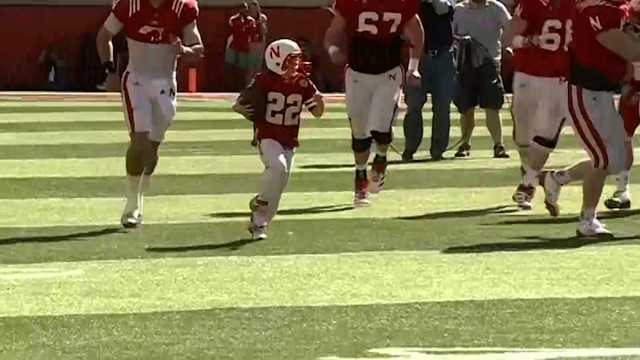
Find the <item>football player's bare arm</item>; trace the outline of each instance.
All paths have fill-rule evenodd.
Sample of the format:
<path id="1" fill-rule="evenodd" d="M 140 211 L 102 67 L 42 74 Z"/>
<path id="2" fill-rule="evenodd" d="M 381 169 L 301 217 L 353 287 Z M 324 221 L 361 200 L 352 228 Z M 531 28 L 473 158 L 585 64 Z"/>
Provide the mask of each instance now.
<path id="1" fill-rule="evenodd" d="M 325 109 L 325 104 L 324 99 L 322 95 L 318 93 L 313 96 L 306 104 L 307 107 L 309 111 L 313 116 L 317 118 L 321 118 L 323 116 Z"/>
<path id="2" fill-rule="evenodd" d="M 105 84 L 107 91 L 116 92 L 120 90 L 120 80 L 114 64 L 114 59 L 113 44 L 112 40 L 115 35 L 121 31 L 124 26 L 116 17 L 112 12 L 98 32 L 96 40 L 97 51 L 105 72 L 107 73 Z"/>
<path id="3" fill-rule="evenodd" d="M 420 85 L 420 80 L 421 76 L 419 70 L 419 65 L 421 56 L 424 50 L 424 42 L 425 36 L 423 27 L 420 18 L 416 15 L 405 24 L 403 35 L 410 45 L 410 56 L 407 73 L 407 78 L 409 85 L 416 86 Z"/>
<path id="4" fill-rule="evenodd" d="M 243 103 L 243 102 L 240 96 L 237 100 L 236 102 L 232 107 L 232 109 L 236 112 L 240 114 L 248 120 L 251 120 L 252 116 L 253 116 L 254 110 L 252 106 L 248 103 Z"/>
<path id="5" fill-rule="evenodd" d="M 235 103 L 232 108 L 236 112 L 240 114 L 248 120 L 252 120 L 255 110 L 253 104 L 255 101 L 257 90 L 257 86 L 255 78 L 246 88 L 241 91 Z"/>
<path id="6" fill-rule="evenodd" d="M 603 46 L 627 61 L 631 63 L 640 62 L 640 43 L 631 36 L 618 28 L 605 31 L 597 35 L 596 39 Z"/>
<path id="7" fill-rule="evenodd" d="M 516 49 L 528 46 L 533 45 L 534 41 L 532 38 L 528 37 L 522 36 L 527 27 L 527 21 L 519 16 L 518 15 L 514 15 L 505 28 L 502 37 L 502 43 L 505 47 L 510 46 L 514 49 Z"/>
<path id="8" fill-rule="evenodd" d="M 182 37 L 183 41 L 179 45 L 178 53 L 182 55 L 198 59 L 202 57 L 204 52 L 204 48 L 200 34 L 197 26 L 197 22 L 195 20 L 184 27 L 182 33 Z"/>
<path id="9" fill-rule="evenodd" d="M 346 19 L 336 10 L 332 21 L 325 34 L 324 45 L 333 63 L 342 65 L 346 63 L 346 58 L 342 49 L 343 44 L 346 31 Z"/>

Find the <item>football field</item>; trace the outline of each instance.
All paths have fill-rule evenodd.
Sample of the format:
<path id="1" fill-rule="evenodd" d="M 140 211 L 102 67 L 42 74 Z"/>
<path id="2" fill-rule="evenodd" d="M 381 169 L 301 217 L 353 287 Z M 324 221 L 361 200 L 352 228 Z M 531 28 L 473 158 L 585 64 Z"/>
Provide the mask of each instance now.
<path id="1" fill-rule="evenodd" d="M 252 124 L 231 112 L 228 97 L 182 98 L 176 119 L 161 150 L 161 157 L 152 188 L 145 200 L 145 226 L 138 230 L 122 230 L 118 223 L 124 203 L 124 155 L 128 138 L 118 98 L 111 96 L 0 96 L 0 359 L 186 359 L 347 360 L 640 359 L 640 211 L 608 212 L 603 209 L 601 216 L 616 236 L 609 239 L 581 239 L 574 237 L 581 196 L 579 184 L 562 189 L 562 215 L 554 220 L 545 213 L 540 187 L 532 212 L 519 212 L 510 200 L 519 179 L 519 163 L 510 138 L 512 123 L 508 108 L 503 110 L 505 140 L 512 159 L 492 159 L 492 143 L 479 112 L 471 158 L 427 162 L 428 137 L 414 163 L 406 164 L 393 152 L 385 191 L 374 197 L 370 208 L 352 208 L 353 172 L 349 130 L 342 97 L 332 97 L 324 120 L 305 120 L 292 176 L 267 241 L 251 241 L 246 228 L 249 215 L 248 202 L 256 192 L 263 166 L 250 142 Z M 565 130 L 550 166 L 565 166 L 586 156 L 569 128 Z M 401 150 L 404 142 L 401 117 L 395 129 L 395 146 Z M 640 197 L 640 172 L 636 168 L 631 192 Z M 451 143 L 459 138 L 458 116 L 455 112 Z M 425 122 L 425 134 L 430 134 L 430 123 Z"/>

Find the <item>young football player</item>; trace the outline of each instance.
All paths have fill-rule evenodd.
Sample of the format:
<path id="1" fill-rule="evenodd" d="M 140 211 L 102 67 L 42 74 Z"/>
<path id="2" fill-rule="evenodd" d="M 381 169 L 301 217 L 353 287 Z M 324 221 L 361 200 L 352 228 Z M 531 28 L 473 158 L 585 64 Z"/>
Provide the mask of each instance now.
<path id="1" fill-rule="evenodd" d="M 324 99 L 308 76 L 306 65 L 302 63 L 302 52 L 300 46 L 292 40 L 280 39 L 267 46 L 265 53 L 265 60 L 268 71 L 256 75 L 246 89 L 241 92 L 233 109 L 255 123 L 258 152 L 265 167 L 260 186 L 260 191 L 250 202 L 251 215 L 249 229 L 253 239 L 267 239 L 267 227 L 276 214 L 282 194 L 287 184 L 292 167 L 295 148 L 299 146 L 298 139 L 301 112 L 305 106 L 317 119 L 324 114 Z"/>

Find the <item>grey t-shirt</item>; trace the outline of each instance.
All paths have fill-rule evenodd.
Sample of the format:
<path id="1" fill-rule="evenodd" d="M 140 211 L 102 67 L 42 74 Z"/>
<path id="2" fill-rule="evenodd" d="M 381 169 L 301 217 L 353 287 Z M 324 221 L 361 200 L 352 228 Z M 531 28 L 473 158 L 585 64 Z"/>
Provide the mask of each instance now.
<path id="1" fill-rule="evenodd" d="M 455 10 L 453 23 L 454 33 L 461 36 L 467 35 L 472 37 L 485 46 L 489 52 L 496 60 L 500 60 L 501 56 L 501 44 L 500 40 L 503 29 L 512 18 L 507 9 L 501 2 L 494 0 L 486 0 L 486 4 L 477 4 L 469 0 L 465 1 L 456 5 Z"/>

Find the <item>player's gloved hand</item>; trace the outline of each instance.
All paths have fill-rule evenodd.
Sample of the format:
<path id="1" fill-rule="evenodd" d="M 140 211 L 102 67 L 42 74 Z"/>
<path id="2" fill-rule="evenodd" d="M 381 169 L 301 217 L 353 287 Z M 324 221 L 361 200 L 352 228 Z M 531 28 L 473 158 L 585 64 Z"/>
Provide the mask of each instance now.
<path id="1" fill-rule="evenodd" d="M 346 64 L 347 60 L 345 55 L 339 47 L 334 45 L 330 45 L 332 46 L 329 46 L 328 51 L 330 58 L 333 63 L 337 65 L 342 65 Z"/>

